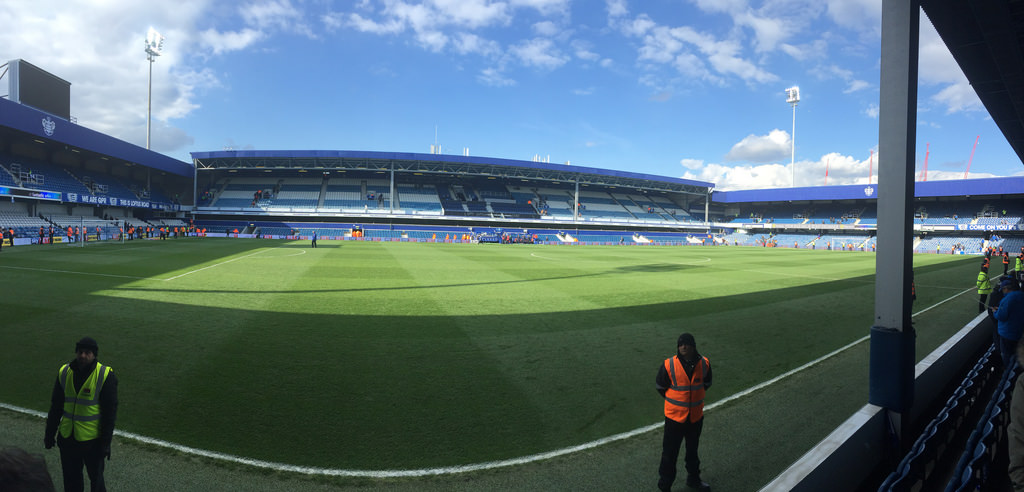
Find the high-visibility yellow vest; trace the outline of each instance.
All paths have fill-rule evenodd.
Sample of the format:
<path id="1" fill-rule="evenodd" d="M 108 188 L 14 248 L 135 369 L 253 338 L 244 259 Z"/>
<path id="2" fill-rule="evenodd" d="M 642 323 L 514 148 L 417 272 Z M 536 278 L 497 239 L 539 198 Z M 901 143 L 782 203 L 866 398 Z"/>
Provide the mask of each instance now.
<path id="1" fill-rule="evenodd" d="M 60 435 L 66 439 L 73 435 L 77 441 L 87 441 L 99 438 L 100 422 L 100 413 L 99 396 L 106 379 L 113 369 L 97 362 L 94 370 L 83 384 L 79 392 L 75 393 L 73 371 L 68 364 L 63 365 L 59 372 L 58 380 L 63 388 L 65 397 L 63 415 L 59 428 Z"/>
<path id="2" fill-rule="evenodd" d="M 664 412 L 666 417 L 678 422 L 697 422 L 702 418 L 705 394 L 704 377 L 710 367 L 707 357 L 702 357 L 700 363 L 695 366 L 692 377 L 688 377 L 678 357 L 674 356 L 664 361 L 665 368 L 669 375 L 671 383 L 665 394 Z"/>
<path id="3" fill-rule="evenodd" d="M 978 294 L 988 294 L 992 292 L 993 288 L 987 275 L 986 272 L 983 271 L 979 273 L 977 280 L 977 284 Z"/>

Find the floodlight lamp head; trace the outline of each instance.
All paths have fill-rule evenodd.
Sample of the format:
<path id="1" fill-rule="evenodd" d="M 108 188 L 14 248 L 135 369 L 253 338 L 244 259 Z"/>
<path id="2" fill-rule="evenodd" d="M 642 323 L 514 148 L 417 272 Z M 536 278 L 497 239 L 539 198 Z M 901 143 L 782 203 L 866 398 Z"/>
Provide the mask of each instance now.
<path id="1" fill-rule="evenodd" d="M 148 55 L 155 56 L 160 56 L 163 48 L 163 42 L 165 38 L 152 28 L 149 28 L 146 39 L 145 51 Z"/>
<path id="2" fill-rule="evenodd" d="M 788 88 L 785 91 L 787 95 L 787 102 L 795 106 L 800 100 L 799 89 L 798 85 Z"/>

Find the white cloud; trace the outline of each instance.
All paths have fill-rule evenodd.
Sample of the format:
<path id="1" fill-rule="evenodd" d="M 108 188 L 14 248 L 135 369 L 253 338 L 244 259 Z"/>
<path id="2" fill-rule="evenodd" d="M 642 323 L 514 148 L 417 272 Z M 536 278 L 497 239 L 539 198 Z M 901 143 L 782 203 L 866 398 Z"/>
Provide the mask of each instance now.
<path id="1" fill-rule="evenodd" d="M 931 24 L 922 16 L 920 33 L 919 74 L 919 81 L 925 85 L 942 87 L 935 93 L 926 99 L 931 102 L 944 107 L 946 114 L 967 111 L 978 111 L 983 110 L 983 105 L 950 52 Z"/>
<path id="2" fill-rule="evenodd" d="M 481 71 L 477 78 L 483 84 L 496 87 L 502 87 L 516 85 L 515 81 L 505 76 L 499 69 L 493 68 L 488 68 Z"/>
<path id="3" fill-rule="evenodd" d="M 806 28 L 812 20 L 818 18 L 825 8 L 819 0 L 794 0 L 766 2 L 759 8 L 751 7 L 746 0 L 693 0 L 697 7 L 705 12 L 730 16 L 736 29 L 741 30 L 749 30 L 753 35 L 753 47 L 757 53 L 769 53 L 774 51 L 791 38 Z"/>
<path id="4" fill-rule="evenodd" d="M 474 34 L 468 33 L 458 33 L 452 41 L 457 52 L 461 54 L 468 54 L 472 53 L 487 56 L 493 56 L 499 54 L 501 50 L 500 44 L 495 41 L 482 38 Z"/>
<path id="5" fill-rule="evenodd" d="M 726 77 L 736 77 L 746 82 L 764 83 L 778 81 L 777 76 L 763 69 L 753 62 L 741 56 L 742 46 L 736 41 L 729 39 L 720 40 L 707 33 L 699 32 L 688 26 L 671 28 L 657 25 L 642 15 L 631 23 L 623 23 L 623 32 L 628 35 L 642 36 L 643 45 L 639 48 L 638 59 L 656 64 L 665 64 L 675 67 L 681 74 L 717 83 L 724 83 Z M 688 48 L 694 48 L 698 53 L 693 52 Z M 697 53 L 704 56 L 698 58 Z"/>
<path id="6" fill-rule="evenodd" d="M 878 182 L 879 155 L 870 155 L 860 158 L 833 152 L 824 155 L 813 161 L 799 161 L 795 163 L 795 168 L 789 164 L 729 165 L 710 163 L 695 159 L 682 159 L 681 164 L 684 169 L 683 178 L 711 182 L 716 184 L 716 189 L 722 191 L 737 190 L 821 186 L 859 185 Z M 959 169 L 953 170 L 931 169 L 927 173 L 927 181 L 954 180 L 963 179 L 963 171 Z M 970 178 L 996 177 L 989 173 L 971 173 Z M 921 180 L 925 178 L 919 168 L 915 173 L 915 180 Z M 946 167 L 957 168 L 963 166 L 964 162 L 958 162 Z"/>
<path id="7" fill-rule="evenodd" d="M 587 96 L 592 95 L 596 92 L 594 87 L 588 87 L 586 88 L 581 88 L 575 89 L 571 92 L 575 95 L 582 96 Z"/>
<path id="8" fill-rule="evenodd" d="M 362 32 L 383 35 L 402 35 L 410 32 L 417 45 L 426 50 L 437 53 L 451 50 L 458 54 L 478 54 L 494 59 L 501 58 L 502 68 L 487 71 L 477 78 L 490 85 L 509 85 L 509 80 L 502 75 L 509 60 L 517 60 L 524 65 L 549 69 L 559 68 L 571 59 L 553 41 L 541 38 L 554 38 L 564 42 L 571 31 L 566 31 L 558 21 L 545 18 L 530 25 L 539 38 L 513 41 L 507 51 L 496 41 L 482 37 L 482 30 L 508 26 L 520 10 L 533 10 L 545 17 L 563 15 L 567 20 L 570 0 L 427 0 L 421 3 L 412 3 L 405 0 L 383 0 L 378 3 L 364 1 L 355 7 L 359 12 L 330 12 L 321 16 L 324 26 L 331 30 L 347 27 Z M 581 59 L 596 61 L 600 57 L 588 51 L 576 51 Z"/>
<path id="9" fill-rule="evenodd" d="M 716 189 L 722 191 L 748 189 L 786 188 L 793 187 L 822 186 L 826 184 L 826 168 L 828 173 L 827 182 L 828 186 L 837 185 L 868 184 L 869 159 L 862 160 L 836 153 L 829 153 L 814 161 L 800 161 L 795 163 L 796 171 L 795 176 L 791 164 L 734 165 L 730 166 L 714 163 L 697 166 L 683 166 L 690 170 L 685 172 L 683 178 L 712 182 L 716 184 Z M 877 156 L 875 156 L 872 172 L 873 182 L 877 182 Z"/>
<path id="10" fill-rule="evenodd" d="M 196 94 L 219 83 L 215 75 L 202 65 L 204 55 L 212 53 L 217 46 L 222 52 L 256 42 L 260 36 L 254 29 L 243 26 L 233 33 L 203 38 L 211 6 L 207 1 L 193 1 L 145 3 L 124 1 L 92 2 L 67 2 L 55 0 L 35 0 L 31 2 L 0 2 L 0 18 L 5 19 L 4 28 L 0 30 L 0 61 L 21 58 L 72 83 L 71 90 L 71 115 L 83 126 L 138 145 L 145 145 L 149 66 L 143 52 L 143 41 L 147 27 L 151 26 L 165 36 L 164 53 L 152 64 L 153 150 L 182 154 L 194 140 L 173 121 L 193 113 L 200 106 Z"/>
<path id="11" fill-rule="evenodd" d="M 509 48 L 509 53 L 519 59 L 524 65 L 547 69 L 554 69 L 563 65 L 569 61 L 569 57 L 560 52 L 551 40 L 535 38 L 531 40 L 525 41 Z"/>
<path id="12" fill-rule="evenodd" d="M 735 22 L 739 25 L 748 27 L 755 32 L 755 47 L 757 52 L 765 52 L 774 51 L 779 44 L 784 40 L 792 36 L 793 26 L 788 25 L 783 19 L 759 16 L 750 11 L 747 11 L 734 17 Z"/>
<path id="13" fill-rule="evenodd" d="M 628 9 L 625 0 L 607 0 L 606 5 L 608 13 L 609 18 L 613 19 L 625 16 L 628 14 Z"/>
<path id="14" fill-rule="evenodd" d="M 866 109 L 864 110 L 864 114 L 873 119 L 877 119 L 879 114 L 879 107 L 877 103 L 870 103 Z"/>
<path id="15" fill-rule="evenodd" d="M 651 34 L 646 35 L 643 40 L 643 45 L 639 50 L 639 59 L 659 63 L 669 63 L 675 58 L 676 54 L 682 50 L 684 45 L 667 27 L 660 26 L 652 30 Z"/>
<path id="16" fill-rule="evenodd" d="M 680 164 L 686 169 L 696 170 L 701 168 L 704 164 L 704 160 L 693 159 L 689 159 L 685 158 L 680 160 Z"/>
<path id="17" fill-rule="evenodd" d="M 593 45 L 591 42 L 585 40 L 575 39 L 570 42 L 573 53 L 577 58 L 590 62 L 596 62 L 602 59 L 599 54 L 592 51 Z"/>
<path id="18" fill-rule="evenodd" d="M 218 32 L 212 29 L 207 30 L 199 33 L 199 40 L 201 45 L 211 51 L 215 55 L 219 55 L 227 52 L 243 50 L 263 39 L 265 36 L 262 32 L 252 29 L 247 28 L 240 31 L 230 32 Z"/>
<path id="19" fill-rule="evenodd" d="M 431 30 L 423 30 L 417 32 L 416 37 L 422 47 L 434 52 L 441 52 L 448 43 L 448 37 L 442 32 Z"/>
<path id="20" fill-rule="evenodd" d="M 769 162 L 781 159 L 791 154 L 791 142 L 789 133 L 782 130 L 774 129 L 767 135 L 749 135 L 733 146 L 723 159 L 727 161 Z"/>
<path id="21" fill-rule="evenodd" d="M 817 39 L 810 42 L 796 45 L 785 43 L 779 43 L 779 49 L 794 59 L 799 61 L 825 59 L 828 55 L 828 42 L 824 39 Z"/>
<path id="22" fill-rule="evenodd" d="M 847 88 L 843 90 L 843 93 L 847 94 L 859 91 L 870 88 L 871 84 L 865 81 L 855 79 L 848 81 Z"/>
<path id="23" fill-rule="evenodd" d="M 648 31 L 658 26 L 657 24 L 645 14 L 641 14 L 634 20 L 621 23 L 621 28 L 624 34 L 629 36 L 640 37 L 646 35 Z"/>
<path id="24" fill-rule="evenodd" d="M 826 11 L 829 18 L 838 25 L 856 31 L 869 33 L 875 36 L 880 35 L 881 21 L 881 8 L 882 0 L 827 0 L 827 7 Z"/>
<path id="25" fill-rule="evenodd" d="M 545 36 L 552 37 L 559 33 L 560 29 L 554 22 L 548 21 L 543 21 L 535 23 L 532 27 L 534 31 L 541 36 Z"/>
<path id="26" fill-rule="evenodd" d="M 463 27 L 475 28 L 497 24 L 507 23 L 511 16 L 506 2 L 492 2 L 488 0 L 430 0 L 430 4 L 436 11 L 434 18 L 439 24 L 452 24 Z"/>
<path id="27" fill-rule="evenodd" d="M 247 4 L 239 7 L 240 14 L 247 25 L 262 30 L 268 29 L 297 32 L 314 38 L 311 29 L 305 24 L 303 12 L 291 5 L 290 0 L 278 0 L 259 3 Z"/>
<path id="28" fill-rule="evenodd" d="M 727 166 L 712 163 L 704 165 L 698 172 L 686 171 L 681 178 L 712 182 L 716 184 L 716 189 L 721 191 L 745 189 L 755 189 L 774 188 L 787 186 L 792 180 L 787 166 L 776 164 L 771 164 L 756 166 L 747 165 L 743 166 Z"/>
<path id="29" fill-rule="evenodd" d="M 508 0 L 510 5 L 514 7 L 525 7 L 535 9 L 542 15 L 567 14 L 569 11 L 570 0 Z"/>
<path id="30" fill-rule="evenodd" d="M 946 113 L 948 114 L 965 111 L 982 111 L 984 108 L 979 98 L 973 88 L 965 78 L 962 82 L 955 83 L 947 86 L 931 97 L 931 100 L 946 107 Z"/>
<path id="31" fill-rule="evenodd" d="M 404 22 L 398 19 L 391 19 L 386 22 L 377 22 L 363 17 L 359 14 L 353 13 L 348 16 L 348 25 L 361 32 L 366 32 L 376 34 L 395 34 L 403 31 L 406 27 Z M 326 16 L 329 17 L 337 17 L 338 14 Z"/>

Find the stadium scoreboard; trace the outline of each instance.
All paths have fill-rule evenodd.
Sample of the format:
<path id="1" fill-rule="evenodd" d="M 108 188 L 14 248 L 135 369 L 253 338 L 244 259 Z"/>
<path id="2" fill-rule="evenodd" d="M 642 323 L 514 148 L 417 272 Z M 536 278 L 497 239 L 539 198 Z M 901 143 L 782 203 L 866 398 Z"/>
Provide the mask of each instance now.
<path id="1" fill-rule="evenodd" d="M 8 74 L 9 100 L 38 109 L 66 120 L 70 120 L 70 83 L 21 59 L 16 59 L 8 62 Z"/>

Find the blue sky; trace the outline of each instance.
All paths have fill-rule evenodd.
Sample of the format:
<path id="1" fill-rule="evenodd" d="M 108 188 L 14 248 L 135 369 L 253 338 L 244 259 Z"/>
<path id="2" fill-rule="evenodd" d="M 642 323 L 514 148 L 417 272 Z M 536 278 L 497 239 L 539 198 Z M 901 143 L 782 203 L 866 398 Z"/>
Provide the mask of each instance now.
<path id="1" fill-rule="evenodd" d="M 721 189 L 791 187 L 826 185 L 844 184 L 867 183 L 869 166 L 877 179 L 878 99 L 881 0 L 590 0 L 361 0 L 147 1 L 110 0 L 102 2 L 40 0 L 0 4 L 0 60 L 21 58 L 72 82 L 72 114 L 82 125 L 145 146 L 148 68 L 142 42 L 150 26 L 165 36 L 164 53 L 153 65 L 153 150 L 187 161 L 190 151 L 241 150 L 354 150 L 428 152 L 436 140 L 444 153 L 552 162 L 711 181 Z M 927 20 L 922 16 L 917 167 L 922 168 L 928 143 L 928 180 L 963 179 L 976 137 L 979 142 L 969 171 L 972 178 L 1024 174 L 1022 166 Z M 793 113 L 784 90 L 799 85 L 801 100 L 796 110 L 795 170 L 790 166 Z"/>

